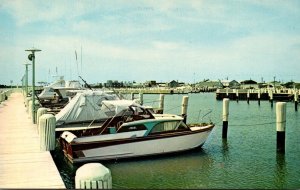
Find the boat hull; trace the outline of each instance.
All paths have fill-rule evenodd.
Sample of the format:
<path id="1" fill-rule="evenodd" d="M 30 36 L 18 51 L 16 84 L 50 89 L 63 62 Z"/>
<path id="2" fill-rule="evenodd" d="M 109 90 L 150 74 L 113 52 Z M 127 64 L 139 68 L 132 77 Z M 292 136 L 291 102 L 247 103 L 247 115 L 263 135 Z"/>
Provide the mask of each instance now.
<path id="1" fill-rule="evenodd" d="M 64 151 L 70 161 L 74 163 L 81 162 L 93 161 L 98 160 L 107 160 L 137 157 L 155 155 L 178 152 L 184 151 L 200 147 L 204 144 L 208 137 L 213 127 L 212 125 L 204 130 L 188 131 L 180 132 L 172 134 L 161 134 L 158 136 L 140 137 L 134 138 L 120 139 L 112 141 L 101 141 L 90 143 L 79 143 L 69 144 L 71 147 L 72 154 L 70 154 L 70 147 L 68 151 Z"/>

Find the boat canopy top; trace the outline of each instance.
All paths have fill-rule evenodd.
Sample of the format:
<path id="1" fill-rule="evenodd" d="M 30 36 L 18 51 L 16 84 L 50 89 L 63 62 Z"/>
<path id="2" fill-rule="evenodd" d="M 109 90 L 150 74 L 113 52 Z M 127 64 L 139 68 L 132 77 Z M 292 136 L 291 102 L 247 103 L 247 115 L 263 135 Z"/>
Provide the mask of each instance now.
<path id="1" fill-rule="evenodd" d="M 112 116 L 121 114 L 122 113 L 127 110 L 131 106 L 135 107 L 136 109 L 143 108 L 140 104 L 136 103 L 136 101 L 134 100 L 106 100 L 102 101 L 102 107 L 101 109 L 108 115 L 112 117 Z"/>
<path id="2" fill-rule="evenodd" d="M 117 100 L 119 99 L 116 95 L 112 94 L 108 94 L 102 91 L 98 91 L 86 90 L 87 91 L 82 91 L 77 93 L 69 102 L 55 117 L 56 117 L 57 125 L 61 125 L 65 123 L 69 123 L 87 121 L 98 120 L 103 119 L 107 119 L 109 116 L 105 114 L 105 113 L 102 109 L 102 101 L 105 100 Z"/>

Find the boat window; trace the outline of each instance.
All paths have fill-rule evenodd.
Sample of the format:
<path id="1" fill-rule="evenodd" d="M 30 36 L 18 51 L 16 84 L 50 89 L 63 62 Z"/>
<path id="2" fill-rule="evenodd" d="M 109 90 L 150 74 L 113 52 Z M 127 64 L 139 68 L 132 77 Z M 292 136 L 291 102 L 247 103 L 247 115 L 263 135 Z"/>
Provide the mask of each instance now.
<path id="1" fill-rule="evenodd" d="M 162 122 L 155 125 L 152 130 L 151 133 L 163 132 L 165 131 L 176 130 L 177 126 L 178 128 L 179 122 L 180 121 L 169 121 L 165 122 Z"/>
<path id="2" fill-rule="evenodd" d="M 145 130 L 147 129 L 144 125 L 140 124 L 138 125 L 132 125 L 124 126 L 117 131 L 118 133 L 125 132 L 137 131 L 141 130 Z"/>
<path id="3" fill-rule="evenodd" d="M 182 121 L 166 121 L 168 122 L 163 122 L 156 124 L 153 128 L 150 133 L 156 133 L 170 131 L 177 131 L 177 130 L 179 131 L 188 129 L 188 126 Z"/>

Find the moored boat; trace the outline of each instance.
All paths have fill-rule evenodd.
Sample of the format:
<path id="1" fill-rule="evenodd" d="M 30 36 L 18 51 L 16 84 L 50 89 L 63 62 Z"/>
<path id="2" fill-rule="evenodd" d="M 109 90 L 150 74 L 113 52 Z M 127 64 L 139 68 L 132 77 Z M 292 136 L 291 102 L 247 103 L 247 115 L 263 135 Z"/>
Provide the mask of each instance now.
<path id="1" fill-rule="evenodd" d="M 118 105 L 119 101 L 103 101 L 102 103 L 106 105 L 109 110 L 115 109 L 116 114 L 114 117 L 107 119 L 101 127 L 86 130 L 77 136 L 66 130 L 60 137 L 60 143 L 66 157 L 73 163 L 100 160 L 107 160 L 145 156 L 171 153 L 184 151 L 200 147 L 204 144 L 210 133 L 214 127 L 214 123 L 202 123 L 190 125 L 185 124 L 182 117 L 172 114 L 154 114 L 149 110 L 137 104 L 128 101 L 128 106 L 122 102 L 122 105 Z"/>

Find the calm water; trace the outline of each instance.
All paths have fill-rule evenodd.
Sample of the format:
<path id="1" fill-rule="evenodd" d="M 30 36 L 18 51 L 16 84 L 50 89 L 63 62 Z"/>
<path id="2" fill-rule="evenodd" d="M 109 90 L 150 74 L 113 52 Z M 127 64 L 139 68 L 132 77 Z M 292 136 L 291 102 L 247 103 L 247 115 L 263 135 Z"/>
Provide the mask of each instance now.
<path id="1" fill-rule="evenodd" d="M 228 136 L 227 140 L 222 140 L 222 101 L 215 101 L 215 93 L 206 93 L 204 94 L 189 94 L 188 122 L 206 121 L 210 120 L 217 124 L 209 138 L 201 149 L 196 150 L 176 155 L 129 160 L 103 162 L 101 163 L 111 170 L 113 181 L 113 188 L 166 188 L 170 189 L 179 188 L 221 188 L 256 188 L 279 189 L 286 188 L 293 189 L 300 188 L 300 112 L 294 112 L 294 103 L 287 103 L 286 151 L 285 155 L 276 154 L 276 126 L 275 103 L 272 109 L 268 101 L 262 101 L 259 107 L 257 101 L 250 101 L 249 105 L 244 101 L 231 101 L 230 106 Z M 74 183 L 75 171 L 81 165 L 73 166 L 64 161 L 63 156 L 57 149 L 53 154 L 54 157 L 67 188 L 74 188 Z M 181 108 L 182 95 L 165 95 L 165 113 L 169 113 L 180 114 Z M 158 107 L 158 102 L 153 102 L 159 100 L 159 95 L 144 95 L 144 104 Z"/>

